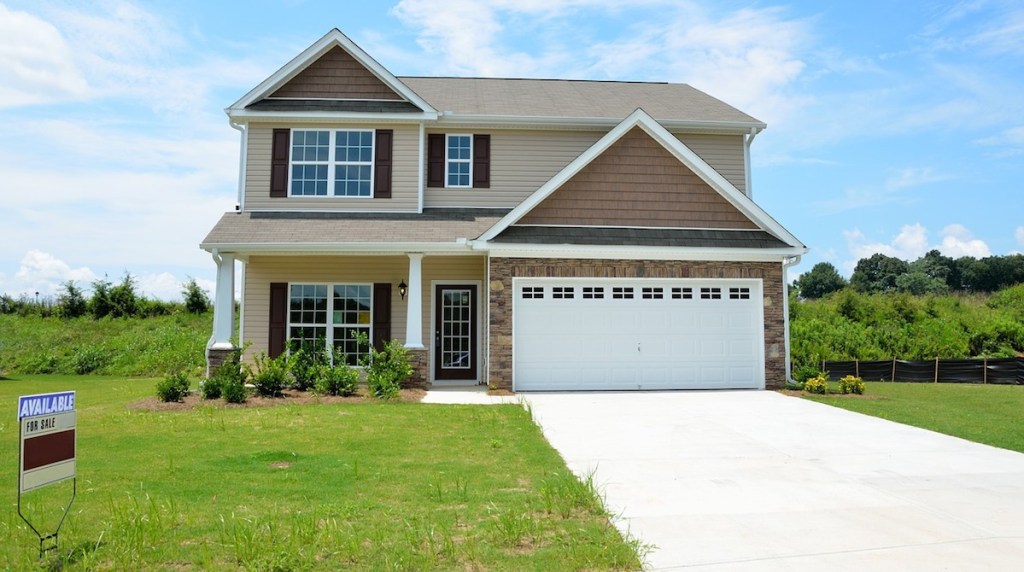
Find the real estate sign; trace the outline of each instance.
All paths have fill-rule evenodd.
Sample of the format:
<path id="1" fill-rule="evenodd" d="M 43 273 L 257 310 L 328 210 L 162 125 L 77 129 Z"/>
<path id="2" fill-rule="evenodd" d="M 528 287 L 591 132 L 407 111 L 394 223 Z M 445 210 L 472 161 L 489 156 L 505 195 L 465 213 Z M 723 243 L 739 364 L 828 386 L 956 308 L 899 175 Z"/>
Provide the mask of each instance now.
<path id="1" fill-rule="evenodd" d="M 75 391 L 25 396 L 19 398 L 18 415 L 20 427 L 20 449 L 19 492 L 22 493 L 76 477 L 76 426 Z"/>

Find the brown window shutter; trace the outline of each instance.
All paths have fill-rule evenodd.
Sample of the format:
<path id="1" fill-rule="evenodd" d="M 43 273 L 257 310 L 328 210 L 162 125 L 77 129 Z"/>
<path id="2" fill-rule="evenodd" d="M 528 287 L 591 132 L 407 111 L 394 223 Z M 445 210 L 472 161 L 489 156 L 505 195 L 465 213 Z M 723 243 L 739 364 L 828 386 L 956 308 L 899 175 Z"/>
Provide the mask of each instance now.
<path id="1" fill-rule="evenodd" d="M 274 129 L 272 135 L 272 151 L 271 170 L 270 197 L 279 198 L 287 197 L 290 147 L 290 129 Z"/>
<path id="2" fill-rule="evenodd" d="M 373 340 L 373 345 L 376 350 L 381 351 L 385 343 L 391 340 L 391 295 L 392 285 L 389 283 L 375 283 L 373 286 L 373 306 L 372 310 Z"/>
<path id="3" fill-rule="evenodd" d="M 490 188 L 490 134 L 475 134 L 472 141 L 473 149 L 473 175 L 472 188 Z"/>
<path id="4" fill-rule="evenodd" d="M 286 283 L 270 283 L 268 353 L 270 357 L 276 357 L 284 353 L 286 337 L 288 308 L 288 288 Z"/>
<path id="5" fill-rule="evenodd" d="M 375 135 L 374 183 L 374 198 L 391 198 L 392 182 L 392 162 L 393 130 L 377 129 Z"/>
<path id="6" fill-rule="evenodd" d="M 444 177 L 445 173 L 445 138 L 444 134 L 428 134 L 428 140 L 427 163 L 427 187 L 445 187 Z"/>

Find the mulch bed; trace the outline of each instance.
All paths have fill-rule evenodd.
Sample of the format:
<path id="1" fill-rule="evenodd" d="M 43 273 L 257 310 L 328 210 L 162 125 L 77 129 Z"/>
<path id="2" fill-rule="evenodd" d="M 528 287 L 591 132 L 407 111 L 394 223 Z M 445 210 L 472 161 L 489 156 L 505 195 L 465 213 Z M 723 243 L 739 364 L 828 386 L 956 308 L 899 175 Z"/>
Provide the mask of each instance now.
<path id="1" fill-rule="evenodd" d="M 798 390 L 781 389 L 783 390 L 776 390 L 780 393 L 791 396 L 800 397 L 828 397 L 844 399 L 879 400 L 884 398 L 882 396 L 875 394 L 860 394 L 862 395 L 853 394 L 829 393 L 825 395 L 810 393 Z"/>
<path id="2" fill-rule="evenodd" d="M 355 396 L 345 397 L 322 395 L 316 395 L 311 392 L 285 390 L 282 397 L 269 397 L 251 396 L 242 404 L 227 403 L 222 399 L 205 400 L 196 392 L 192 392 L 181 402 L 163 402 L 154 396 L 144 398 L 128 404 L 128 409 L 150 411 L 172 411 L 189 410 L 204 406 L 228 409 L 239 408 L 256 408 L 300 404 L 298 405 L 325 403 L 329 404 L 340 403 L 363 403 L 380 401 L 369 396 L 365 387 L 360 387 Z M 403 402 L 419 402 L 427 392 L 421 389 L 402 389 L 396 401 Z"/>

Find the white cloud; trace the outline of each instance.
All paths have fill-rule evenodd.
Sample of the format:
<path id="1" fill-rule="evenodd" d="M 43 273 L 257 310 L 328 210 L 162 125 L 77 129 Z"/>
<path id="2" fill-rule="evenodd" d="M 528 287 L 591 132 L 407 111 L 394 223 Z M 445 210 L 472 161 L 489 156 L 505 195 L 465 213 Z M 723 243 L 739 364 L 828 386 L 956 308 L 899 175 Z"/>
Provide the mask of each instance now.
<path id="1" fill-rule="evenodd" d="M 46 252 L 34 249 L 24 254 L 22 258 L 18 269 L 10 279 L 0 274 L 0 291 L 13 296 L 26 295 L 32 296 L 37 292 L 43 296 L 52 296 L 57 292 L 61 284 L 68 281 L 74 281 L 81 287 L 87 287 L 89 283 L 97 279 L 97 275 L 88 267 L 73 268 L 65 262 Z"/>
<path id="2" fill-rule="evenodd" d="M 898 169 L 884 182 L 884 187 L 889 190 L 896 190 L 918 186 L 948 180 L 950 177 L 943 175 L 936 174 L 930 166 L 923 168 L 906 168 Z"/>
<path id="3" fill-rule="evenodd" d="M 949 224 L 939 232 L 941 240 L 938 244 L 930 244 L 928 230 L 919 223 L 903 226 L 897 236 L 888 242 L 871 241 L 858 229 L 843 232 L 852 259 L 842 263 L 845 270 L 851 272 L 858 261 L 878 253 L 910 261 L 916 260 L 931 250 L 936 249 L 946 256 L 954 258 L 965 256 L 980 258 L 992 255 L 989 247 L 983 240 L 975 238 L 968 228 L 960 224 Z M 1024 235 L 1024 231 L 1019 231 L 1017 235 Z"/>
<path id="4" fill-rule="evenodd" d="M 858 209 L 896 203 L 901 204 L 909 204 L 916 201 L 915 197 L 902 192 L 907 189 L 949 180 L 949 176 L 936 173 L 932 167 L 913 167 L 893 170 L 883 182 L 877 184 L 849 187 L 843 190 L 842 196 L 836 198 L 818 201 L 814 203 L 818 212 L 822 214 L 833 214 Z"/>
<path id="5" fill-rule="evenodd" d="M 1024 226 L 1018 226 L 1015 232 L 1015 237 L 1019 245 L 1024 245 Z"/>
<path id="6" fill-rule="evenodd" d="M 0 3 L 0 76 L 3 80 L 0 84 L 0 108 L 38 104 L 82 97 L 88 90 L 88 84 L 74 61 L 74 53 L 56 27 L 42 19 L 25 12 L 11 10 Z"/>
<path id="7" fill-rule="evenodd" d="M 966 256 L 980 258 L 990 256 L 991 252 L 988 246 L 983 240 L 974 238 L 973 234 L 965 227 L 959 224 L 952 224 L 945 227 L 940 233 L 943 241 L 937 247 L 944 255 L 956 258 Z"/>

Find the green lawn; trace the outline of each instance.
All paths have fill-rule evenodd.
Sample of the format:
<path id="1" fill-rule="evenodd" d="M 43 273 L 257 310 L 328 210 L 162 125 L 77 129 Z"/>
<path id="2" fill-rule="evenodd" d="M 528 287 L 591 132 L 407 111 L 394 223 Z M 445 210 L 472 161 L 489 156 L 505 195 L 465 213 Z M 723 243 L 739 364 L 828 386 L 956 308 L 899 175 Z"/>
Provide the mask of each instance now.
<path id="1" fill-rule="evenodd" d="M 865 397 L 831 396 L 805 396 L 810 399 L 838 407 L 1007 449 L 1024 452 L 1024 386 L 959 384 L 899 383 L 868 382 Z"/>
<path id="2" fill-rule="evenodd" d="M 60 546 L 65 569 L 228 569 L 278 570 L 335 569 L 394 570 L 427 569 L 494 570 L 639 569 L 636 545 L 621 540 L 590 486 L 575 479 L 521 406 L 451 406 L 404 403 L 311 404 L 242 409 L 206 406 L 190 411 L 153 412 L 130 409 L 125 405 L 153 394 L 155 380 L 94 377 L 36 377 L 0 381 L 0 460 L 0 496 L 8 509 L 0 522 L 0 568 L 21 569 L 36 567 L 37 539 L 16 515 L 17 442 L 16 401 L 19 395 L 74 389 L 78 391 L 78 496 L 62 532 Z M 56 519 L 53 507 L 71 494 L 69 484 L 58 484 L 24 496 L 35 519 Z"/>

